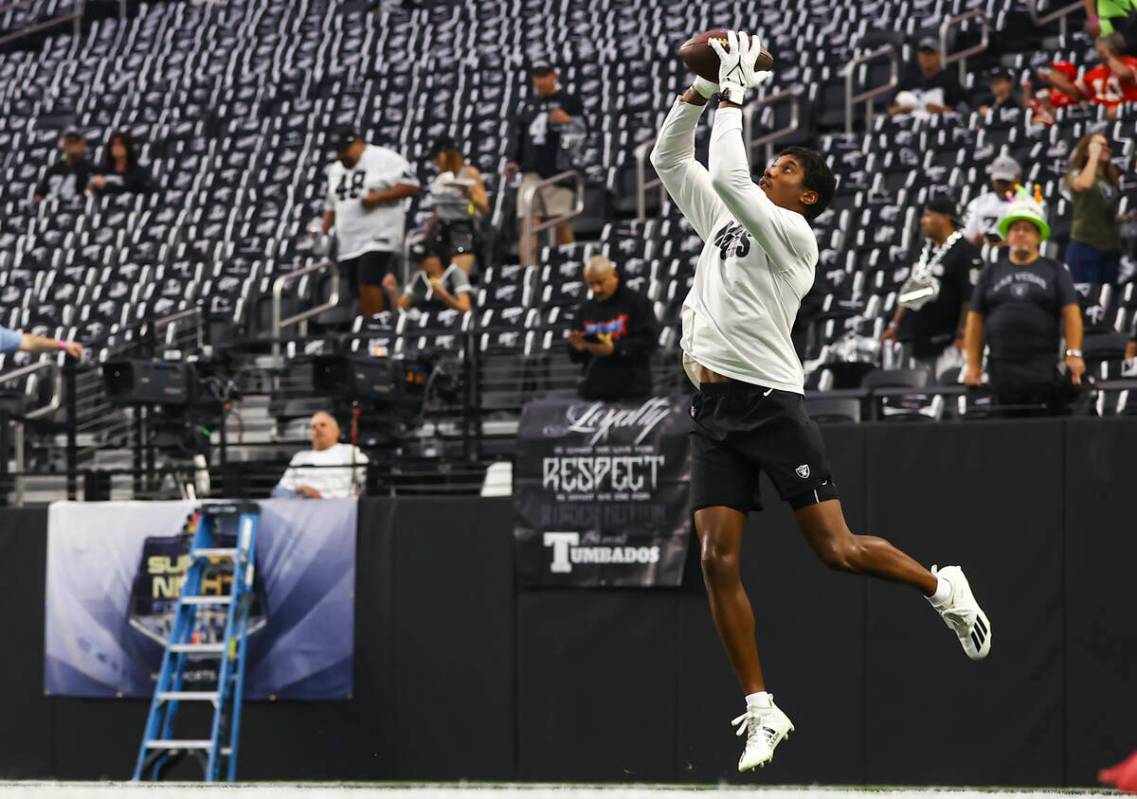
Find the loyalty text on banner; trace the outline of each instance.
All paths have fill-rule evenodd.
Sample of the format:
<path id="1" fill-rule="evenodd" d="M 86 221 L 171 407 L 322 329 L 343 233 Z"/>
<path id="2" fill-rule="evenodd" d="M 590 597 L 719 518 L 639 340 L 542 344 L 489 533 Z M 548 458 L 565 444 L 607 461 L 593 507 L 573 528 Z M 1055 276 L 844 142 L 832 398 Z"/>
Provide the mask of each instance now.
<path id="1" fill-rule="evenodd" d="M 45 636 L 45 693 L 70 696 L 150 698 L 187 563 L 188 539 L 180 533 L 187 518 L 199 505 L 193 502 L 59 502 L 49 508 Z M 356 500 L 262 500 L 256 543 L 256 571 L 244 692 L 249 699 L 345 699 L 352 693 Z M 186 684 L 209 683 L 215 660 L 187 668 Z"/>
<path id="2" fill-rule="evenodd" d="M 678 399 L 654 398 L 631 403 L 549 400 L 528 403 L 522 415 L 514 479 L 516 507 L 515 538 L 520 583 L 531 586 L 679 586 L 691 529 L 688 483 L 690 476 L 687 401 Z"/>

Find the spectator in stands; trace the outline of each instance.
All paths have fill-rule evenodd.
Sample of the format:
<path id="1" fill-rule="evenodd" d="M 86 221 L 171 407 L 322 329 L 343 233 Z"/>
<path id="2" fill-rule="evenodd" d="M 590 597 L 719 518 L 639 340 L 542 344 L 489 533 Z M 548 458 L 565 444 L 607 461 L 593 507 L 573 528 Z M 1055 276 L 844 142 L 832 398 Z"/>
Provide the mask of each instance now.
<path id="1" fill-rule="evenodd" d="M 341 431 L 336 419 L 329 412 L 319 411 L 312 416 L 310 422 L 312 448 L 294 455 L 287 469 L 272 493 L 274 497 L 321 499 L 350 498 L 360 494 L 365 478 L 365 467 L 369 459 L 356 446 L 339 442 Z"/>
<path id="2" fill-rule="evenodd" d="M 1039 77 L 1046 85 L 1034 93 L 1032 81 L 1027 80 L 1023 82 L 1024 99 L 1031 114 L 1030 121 L 1031 126 L 1049 127 L 1055 123 L 1057 110 L 1064 107 L 1078 105 L 1080 100 L 1076 90 L 1071 94 L 1058 88 L 1059 84 L 1072 88 L 1078 73 L 1077 67 L 1069 61 L 1057 61 L 1045 67 L 1040 67 L 1037 71 Z"/>
<path id="3" fill-rule="evenodd" d="M 415 307 L 421 310 L 443 310 L 450 309 L 465 312 L 470 311 L 472 289 L 465 271 L 452 262 L 444 269 L 442 255 L 437 251 L 433 241 L 420 239 L 410 246 L 411 258 L 419 270 L 410 281 L 402 295 L 398 291 L 398 281 L 392 273 L 385 276 L 383 285 L 392 306 L 406 310 Z"/>
<path id="4" fill-rule="evenodd" d="M 431 232 L 442 252 L 449 254 L 449 259 L 468 275 L 475 265 L 477 234 L 481 218 L 491 212 L 484 179 L 479 170 L 472 164 L 468 163 L 449 136 L 437 141 L 430 157 L 440 173 L 429 187 L 433 208 Z"/>
<path id="5" fill-rule="evenodd" d="M 650 300 L 623 285 L 615 265 L 605 255 L 592 256 L 584 270 L 584 279 L 593 295 L 578 307 L 574 327 L 568 338 L 570 359 L 585 366 L 579 387 L 580 396 L 585 399 L 614 400 L 648 397 L 652 391 L 650 357 L 656 348 L 658 339 L 656 321 Z"/>
<path id="6" fill-rule="evenodd" d="M 359 315 L 372 316 L 384 310 L 384 278 L 395 273 L 405 234 L 405 200 L 419 191 L 420 183 L 405 158 L 388 148 L 367 144 L 352 125 L 338 125 L 331 131 L 330 142 L 337 159 L 328 167 L 328 190 L 323 220 L 317 233 L 325 235 L 335 226 L 338 243 L 338 265 L 342 277 L 357 297 Z"/>
<path id="7" fill-rule="evenodd" d="M 1050 69 L 1046 74 L 1046 78 L 1051 85 L 1062 92 L 1093 104 L 1104 106 L 1110 119 L 1115 119 L 1121 104 L 1137 102 L 1137 57 L 1125 56 L 1120 53 L 1124 43 L 1117 33 L 1098 38 L 1095 42 L 1095 47 L 1103 63 L 1089 70 L 1079 79 L 1071 79 L 1067 70 Z"/>
<path id="8" fill-rule="evenodd" d="M 118 131 L 111 135 L 105 148 L 103 163 L 90 180 L 88 187 L 90 191 L 108 194 L 116 194 L 130 192 L 139 193 L 150 192 L 154 187 L 149 171 L 138 161 L 133 142 L 129 134 L 124 131 Z"/>
<path id="9" fill-rule="evenodd" d="M 967 363 L 964 381 L 970 385 L 980 385 L 984 337 L 990 350 L 986 371 L 999 405 L 1046 405 L 1050 413 L 1060 410 L 1066 388 L 1057 371 L 1057 356 L 1061 331 L 1066 339 L 1065 361 L 1072 384 L 1080 384 L 1085 368 L 1081 350 L 1083 327 L 1077 296 L 1069 273 L 1063 265 L 1040 255 L 1039 246 L 1051 233 L 1040 204 L 1021 189 L 999 227 L 1009 244 L 1008 256 L 984 268 L 975 287 L 966 328 Z"/>
<path id="10" fill-rule="evenodd" d="M 970 201 L 965 210 L 963 234 L 971 244 L 982 245 L 985 241 L 997 246 L 1005 246 L 1005 242 L 999 232 L 998 223 L 1007 212 L 1017 187 L 1022 181 L 1022 168 L 1010 155 L 1002 154 L 991 163 L 987 170 L 991 180 L 991 190 L 985 192 Z"/>
<path id="11" fill-rule="evenodd" d="M 1021 90 L 1015 86 L 1012 73 L 1004 67 L 998 67 L 992 71 L 989 77 L 989 90 L 979 95 L 977 99 L 978 111 L 983 114 L 1006 108 L 1022 108 L 1026 105 Z"/>
<path id="12" fill-rule="evenodd" d="M 1120 201 L 1120 169 L 1110 160 L 1111 154 L 1108 138 L 1099 131 L 1084 136 L 1075 147 L 1064 182 L 1072 198 L 1073 212 L 1071 238 L 1066 251 L 1066 261 L 1075 283 L 1107 284 L 1117 286 L 1121 249 L 1119 205 Z"/>
<path id="13" fill-rule="evenodd" d="M 586 131 L 582 104 L 579 98 L 564 91 L 559 87 L 557 71 L 548 62 L 540 61 L 533 65 L 531 76 L 536 96 L 522 103 L 512 121 L 515 134 L 511 161 L 505 167 L 506 177 L 511 177 L 519 171 L 523 176 L 518 192 L 519 199 L 526 188 L 574 167 L 570 153 L 574 145 L 581 142 Z M 534 225 L 545 219 L 562 216 L 572 210 L 575 196 L 570 184 L 562 183 L 542 187 L 534 197 L 534 206 L 531 212 Z M 572 243 L 575 239 L 571 221 L 563 221 L 554 226 L 558 244 Z M 519 243 L 523 263 L 534 264 L 536 257 L 536 241 L 529 241 L 522 233 Z M 517 213 L 520 222 L 525 212 L 519 201 Z"/>
<path id="14" fill-rule="evenodd" d="M 965 99 L 963 89 L 954 74 L 944 69 L 939 43 L 934 37 L 926 37 L 920 40 L 917 49 L 917 63 L 908 68 L 902 78 L 889 113 L 894 116 L 907 113 L 940 114 L 959 110 Z"/>
<path id="15" fill-rule="evenodd" d="M 64 134 L 60 142 L 62 158 L 47 169 L 43 177 L 37 184 L 33 198 L 38 202 L 50 197 L 68 200 L 81 196 L 90 179 L 92 166 L 87 157 L 87 147 L 85 139 L 78 132 L 70 131 Z"/>
<path id="16" fill-rule="evenodd" d="M 0 354 L 20 351 L 34 353 L 52 352 L 62 350 L 72 357 L 77 359 L 82 355 L 83 347 L 79 342 L 62 340 L 25 333 L 0 326 Z"/>
<path id="17" fill-rule="evenodd" d="M 915 361 L 928 370 L 933 380 L 948 370 L 961 368 L 964 363 L 964 327 L 973 285 L 982 269 L 981 253 L 960 231 L 958 213 L 954 202 L 947 198 L 936 198 L 926 204 L 920 221 L 921 231 L 927 240 L 909 280 L 900 291 L 901 301 L 881 341 L 900 340 Z"/>

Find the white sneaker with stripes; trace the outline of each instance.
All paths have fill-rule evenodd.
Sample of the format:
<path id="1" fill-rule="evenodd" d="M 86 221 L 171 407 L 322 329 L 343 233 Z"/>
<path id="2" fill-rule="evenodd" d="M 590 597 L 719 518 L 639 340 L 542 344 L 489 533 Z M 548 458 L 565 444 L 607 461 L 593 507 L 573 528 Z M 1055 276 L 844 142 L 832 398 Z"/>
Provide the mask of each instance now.
<path id="1" fill-rule="evenodd" d="M 746 735 L 746 745 L 738 764 L 738 770 L 742 772 L 761 767 L 773 760 L 774 750 L 781 741 L 789 738 L 789 733 L 795 729 L 788 718 L 773 702 L 773 696 L 769 695 L 769 706 L 748 705 L 746 713 L 733 720 L 732 724 L 737 727 L 736 736 Z"/>
<path id="2" fill-rule="evenodd" d="M 992 632 L 990 622 L 974 597 L 966 577 L 959 566 L 950 566 L 939 569 L 933 565 L 931 572 L 946 581 L 951 588 L 951 594 L 947 602 L 941 606 L 933 605 L 947 626 L 955 632 L 966 654 L 973 660 L 983 659 L 989 654 L 992 641 Z"/>

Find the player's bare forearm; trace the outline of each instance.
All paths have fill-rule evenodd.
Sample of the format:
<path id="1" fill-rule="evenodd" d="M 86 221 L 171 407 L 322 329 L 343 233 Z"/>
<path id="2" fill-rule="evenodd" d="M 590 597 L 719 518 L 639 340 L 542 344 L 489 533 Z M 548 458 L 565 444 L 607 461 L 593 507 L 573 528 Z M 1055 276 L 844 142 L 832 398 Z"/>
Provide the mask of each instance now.
<path id="1" fill-rule="evenodd" d="M 334 210 L 326 210 L 323 217 L 321 225 L 321 235 L 327 235 L 330 230 L 334 227 L 336 215 Z"/>

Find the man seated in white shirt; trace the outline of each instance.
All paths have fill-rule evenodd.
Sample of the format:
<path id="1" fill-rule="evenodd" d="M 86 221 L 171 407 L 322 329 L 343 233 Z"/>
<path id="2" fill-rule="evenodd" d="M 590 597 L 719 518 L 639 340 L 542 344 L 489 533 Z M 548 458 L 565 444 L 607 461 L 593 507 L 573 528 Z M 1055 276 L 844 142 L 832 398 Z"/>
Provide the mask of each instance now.
<path id="1" fill-rule="evenodd" d="M 341 432 L 339 425 L 332 415 L 324 411 L 319 411 L 312 416 L 310 423 L 312 439 L 312 449 L 298 453 L 292 458 L 288 468 L 271 494 L 275 497 L 330 498 L 350 498 L 358 495 L 365 478 L 365 467 L 369 459 L 355 446 L 338 442 Z M 340 465 L 346 468 L 332 468 Z"/>

